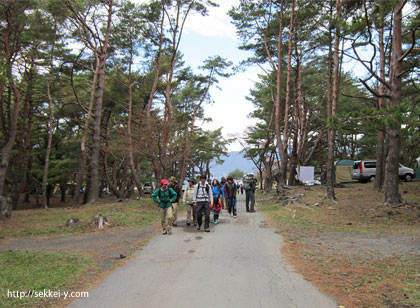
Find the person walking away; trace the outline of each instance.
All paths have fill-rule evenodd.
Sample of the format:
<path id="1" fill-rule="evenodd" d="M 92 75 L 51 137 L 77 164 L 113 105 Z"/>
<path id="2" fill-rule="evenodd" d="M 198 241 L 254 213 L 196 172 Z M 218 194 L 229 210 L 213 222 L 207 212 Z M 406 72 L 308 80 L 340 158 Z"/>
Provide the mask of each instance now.
<path id="1" fill-rule="evenodd" d="M 254 208 L 255 202 L 255 194 L 256 184 L 253 178 L 249 180 L 244 182 L 244 185 L 246 197 L 246 212 L 255 212 Z"/>
<path id="2" fill-rule="evenodd" d="M 173 209 L 172 204 L 177 198 L 177 193 L 172 189 L 168 187 L 168 181 L 162 179 L 160 183 L 161 187 L 156 190 L 152 195 L 154 202 L 158 203 L 158 205 L 161 217 L 161 222 L 163 234 L 172 234 L 171 228 L 172 218 Z"/>
<path id="3" fill-rule="evenodd" d="M 190 226 L 191 222 L 191 215 L 193 218 L 193 223 L 195 227 L 197 224 L 197 218 L 196 213 L 194 209 L 194 202 L 193 198 L 195 181 L 193 179 L 189 179 L 188 182 L 188 186 L 185 190 L 183 196 L 183 203 L 186 204 L 187 208 L 187 226 Z"/>
<path id="4" fill-rule="evenodd" d="M 194 190 L 193 199 L 196 212 L 197 220 L 198 225 L 197 230 L 201 230 L 202 219 L 203 212 L 205 216 L 204 229 L 205 232 L 210 232 L 209 228 L 210 218 L 210 204 L 213 204 L 213 196 L 210 185 L 206 181 L 206 176 L 201 174 L 199 183 L 195 185 Z"/>
<path id="5" fill-rule="evenodd" d="M 219 213 L 220 213 L 221 208 L 219 208 L 219 200 L 222 193 L 221 187 L 217 179 L 213 179 L 212 185 L 213 201 L 213 208 L 212 206 L 214 213 L 214 223 L 217 224 L 218 224 Z"/>
<path id="6" fill-rule="evenodd" d="M 177 223 L 177 210 L 181 193 L 180 187 L 179 186 L 174 176 L 171 176 L 169 186 L 169 188 L 172 188 L 177 194 L 177 198 L 175 202 L 173 202 L 173 209 L 172 222 L 172 226 L 176 227 L 177 226 L 176 221 Z"/>
<path id="7" fill-rule="evenodd" d="M 227 205 L 229 214 L 232 215 L 232 213 L 234 218 L 237 218 L 236 202 L 237 188 L 236 184 L 233 181 L 232 175 L 227 178 L 227 183 L 225 184 L 224 193 L 225 196 L 227 200 Z"/>
<path id="8" fill-rule="evenodd" d="M 241 195 L 243 195 L 244 190 L 244 186 L 242 183 L 240 187 Z"/>
<path id="9" fill-rule="evenodd" d="M 222 177 L 221 179 L 220 186 L 221 184 L 222 195 L 221 197 L 222 209 L 227 209 L 227 204 L 224 191 L 225 186 L 226 182 L 226 181 L 225 177 Z"/>

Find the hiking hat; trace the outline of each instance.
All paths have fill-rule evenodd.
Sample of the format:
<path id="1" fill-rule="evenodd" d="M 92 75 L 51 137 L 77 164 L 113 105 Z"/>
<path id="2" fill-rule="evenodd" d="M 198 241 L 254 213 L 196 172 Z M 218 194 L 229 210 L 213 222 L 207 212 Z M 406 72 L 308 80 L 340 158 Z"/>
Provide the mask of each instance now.
<path id="1" fill-rule="evenodd" d="M 167 185 L 168 183 L 168 181 L 164 179 L 163 178 L 160 182 L 161 185 Z"/>
<path id="2" fill-rule="evenodd" d="M 202 175 L 201 174 L 200 179 L 204 179 L 202 178 L 206 179 L 206 175 Z"/>
<path id="3" fill-rule="evenodd" d="M 189 182 L 193 182 L 191 183 L 195 184 L 195 180 L 193 178 L 189 178 L 188 181 Z"/>
<path id="4" fill-rule="evenodd" d="M 170 181 L 177 182 L 177 181 L 176 177 L 172 176 L 170 177 Z"/>
<path id="5" fill-rule="evenodd" d="M 228 176 L 227 179 L 228 181 L 231 180 L 233 181 L 233 177 L 232 176 Z"/>

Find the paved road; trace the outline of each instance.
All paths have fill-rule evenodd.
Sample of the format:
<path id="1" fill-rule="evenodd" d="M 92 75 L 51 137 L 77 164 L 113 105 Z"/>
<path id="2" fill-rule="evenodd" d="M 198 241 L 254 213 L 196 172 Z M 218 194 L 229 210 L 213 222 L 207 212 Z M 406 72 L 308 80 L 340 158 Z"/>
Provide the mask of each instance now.
<path id="1" fill-rule="evenodd" d="M 102 307 L 193 308 L 207 307 L 250 308 L 262 307 L 285 308 L 321 308 L 338 307 L 334 300 L 321 293 L 300 275 L 296 273 L 286 264 L 280 252 L 282 238 L 271 229 L 266 227 L 263 216 L 258 213 L 245 213 L 244 198 L 240 196 L 238 204 L 238 219 L 231 218 L 224 210 L 218 225 L 211 224 L 211 233 L 198 232 L 192 227 L 185 227 L 185 218 L 181 218 L 180 227 L 175 228 L 173 235 L 161 235 L 156 237 L 125 266 L 118 269 L 108 276 L 96 287 L 89 291 L 89 298 L 76 300 L 68 307 Z"/>

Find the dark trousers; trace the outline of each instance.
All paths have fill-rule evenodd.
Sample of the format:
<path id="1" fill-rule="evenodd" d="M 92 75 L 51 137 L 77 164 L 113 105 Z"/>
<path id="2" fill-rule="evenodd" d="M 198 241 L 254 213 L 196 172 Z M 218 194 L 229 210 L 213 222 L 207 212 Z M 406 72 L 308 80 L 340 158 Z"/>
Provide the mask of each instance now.
<path id="1" fill-rule="evenodd" d="M 229 198 L 227 199 L 228 207 L 228 212 L 231 213 L 236 216 L 236 198 Z"/>
<path id="2" fill-rule="evenodd" d="M 209 229 L 210 217 L 210 209 L 208 200 L 203 202 L 197 202 L 196 213 L 197 218 L 198 226 L 201 226 L 202 224 L 202 216 L 204 213 L 205 217 L 205 220 L 204 229 Z"/>
<path id="3" fill-rule="evenodd" d="M 252 211 L 254 211 L 255 200 L 255 196 L 253 191 L 249 190 L 251 191 L 246 191 L 246 210 L 247 212 L 251 210 Z M 250 203 L 252 204 L 249 204 Z"/>
<path id="4" fill-rule="evenodd" d="M 218 212 L 214 211 L 214 222 L 215 222 L 219 219 L 219 215 L 220 211 Z"/>

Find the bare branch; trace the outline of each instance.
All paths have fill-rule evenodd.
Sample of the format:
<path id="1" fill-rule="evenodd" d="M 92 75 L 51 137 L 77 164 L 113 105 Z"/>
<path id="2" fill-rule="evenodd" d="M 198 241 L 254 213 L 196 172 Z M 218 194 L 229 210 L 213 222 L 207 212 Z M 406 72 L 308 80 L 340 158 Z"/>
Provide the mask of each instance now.
<path id="1" fill-rule="evenodd" d="M 360 77 L 359 80 L 366 88 L 369 92 L 371 92 L 374 96 L 378 97 L 382 97 L 390 99 L 392 97 L 389 95 L 385 95 L 387 94 L 381 95 L 376 91 L 371 88 L 366 82 L 366 80 L 362 80 Z"/>

